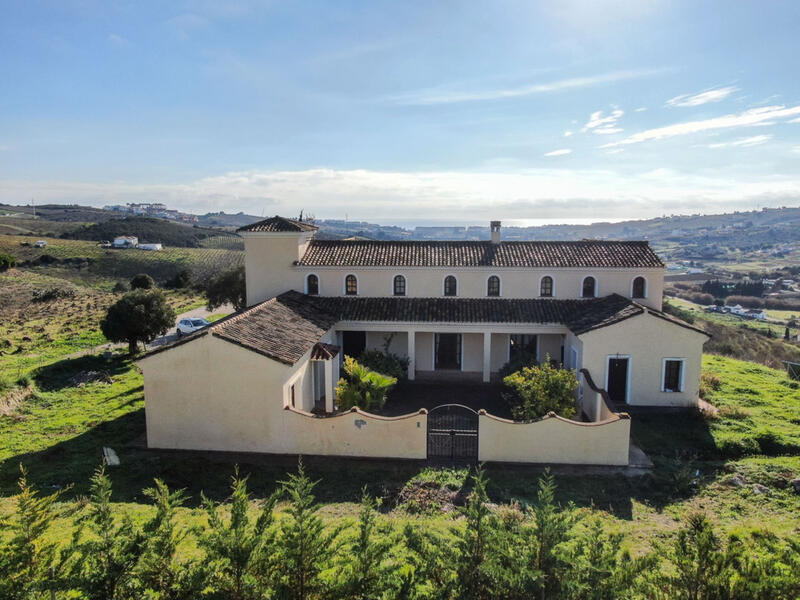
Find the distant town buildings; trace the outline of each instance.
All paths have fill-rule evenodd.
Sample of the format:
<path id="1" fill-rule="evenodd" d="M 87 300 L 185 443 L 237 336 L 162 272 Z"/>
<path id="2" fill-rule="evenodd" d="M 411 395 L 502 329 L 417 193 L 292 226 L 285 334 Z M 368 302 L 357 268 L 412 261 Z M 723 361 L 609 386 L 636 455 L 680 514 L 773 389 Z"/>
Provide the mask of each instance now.
<path id="1" fill-rule="evenodd" d="M 125 213 L 137 216 L 149 216 L 183 222 L 192 223 L 198 222 L 198 216 L 196 215 L 185 213 L 172 209 L 168 209 L 166 205 L 162 203 L 128 203 L 124 205 L 106 205 L 103 209 L 112 211 Z"/>

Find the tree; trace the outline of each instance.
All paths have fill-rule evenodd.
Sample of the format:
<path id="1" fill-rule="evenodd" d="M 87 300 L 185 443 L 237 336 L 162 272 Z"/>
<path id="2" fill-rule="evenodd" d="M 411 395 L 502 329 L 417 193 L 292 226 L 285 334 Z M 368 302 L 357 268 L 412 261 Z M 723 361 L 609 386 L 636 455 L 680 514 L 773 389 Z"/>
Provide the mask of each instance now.
<path id="1" fill-rule="evenodd" d="M 204 288 L 204 292 L 206 296 L 208 309 L 211 310 L 228 303 L 232 304 L 237 312 L 245 309 L 247 305 L 245 271 L 244 267 L 238 267 L 222 273 L 210 279 L 206 284 Z"/>
<path id="2" fill-rule="evenodd" d="M 483 470 L 479 467 L 473 477 L 474 488 L 464 513 L 466 518 L 466 527 L 452 530 L 457 540 L 455 544 L 457 550 L 456 575 L 458 590 L 457 597 L 472 600 L 480 600 L 498 597 L 498 593 L 502 587 L 502 578 L 496 564 L 498 550 L 496 541 L 502 534 L 502 528 L 487 505 L 486 480 Z"/>
<path id="3" fill-rule="evenodd" d="M 383 407 L 389 392 L 397 382 L 396 378 L 372 371 L 359 363 L 352 357 L 346 356 L 344 363 L 345 376 L 338 381 L 335 394 L 340 409 L 345 410 L 355 406 L 367 411 L 379 409 Z"/>
<path id="4" fill-rule="evenodd" d="M 387 564 L 387 556 L 394 544 L 388 532 L 378 530 L 376 521 L 378 504 L 374 498 L 369 495 L 365 486 L 362 492 L 362 497 L 356 534 L 347 543 L 340 569 L 340 582 L 337 596 L 354 600 L 369 600 L 382 597 L 392 586 L 392 577 L 394 569 Z"/>
<path id="5" fill-rule="evenodd" d="M 155 282 L 151 276 L 145 273 L 141 273 L 134 276 L 130 281 L 130 287 L 132 290 L 139 289 L 151 289 L 155 286 Z"/>
<path id="6" fill-rule="evenodd" d="M 318 512 L 319 508 L 312 493 L 315 483 L 306 475 L 302 462 L 299 460 L 297 474 L 290 475 L 288 481 L 282 483 L 289 502 L 286 518 L 281 521 L 276 553 L 274 559 L 274 567 L 277 572 L 276 591 L 277 597 L 292 600 L 314 600 L 324 596 L 329 585 L 320 576 L 332 563 L 332 558 L 336 551 L 336 540 L 342 528 L 337 528 L 327 531 Z"/>
<path id="7" fill-rule="evenodd" d="M 188 529 L 179 527 L 176 523 L 176 509 L 186 501 L 182 491 L 171 492 L 163 481 L 156 479 L 153 488 L 146 489 L 143 493 L 155 502 L 156 514 L 143 526 L 142 530 L 145 540 L 144 548 L 135 571 L 135 583 L 140 596 L 146 597 L 150 600 L 190 600 L 200 596 L 205 583 L 204 579 L 205 573 L 192 562 L 181 562 L 176 559 L 177 546 L 190 534 Z"/>
<path id="8" fill-rule="evenodd" d="M 247 488 L 247 477 L 240 478 L 237 468 L 232 479 L 232 493 L 229 519 L 227 523 L 220 514 L 218 506 L 203 495 L 203 504 L 207 514 L 209 532 L 200 538 L 200 544 L 206 551 L 206 563 L 210 573 L 209 582 L 219 599 L 243 600 L 260 599 L 270 589 L 272 582 L 270 559 L 275 550 L 275 534 L 272 528 L 274 517 L 273 513 L 279 494 L 274 494 L 267 499 L 255 523 L 251 525 L 248 513 L 251 498 Z"/>
<path id="9" fill-rule="evenodd" d="M 16 508 L 13 518 L 0 520 L 0 530 L 5 529 L 10 532 L 10 536 L 0 544 L 0 598 L 11 600 L 20 600 L 39 597 L 42 592 L 52 588 L 50 570 L 57 558 L 57 544 L 47 540 L 45 536 L 55 516 L 54 504 L 59 498 L 61 491 L 47 496 L 41 496 L 29 485 L 25 469 L 20 465 L 21 474 L 18 483 L 19 493 L 16 498 Z"/>
<path id="10" fill-rule="evenodd" d="M 4 253 L 0 253 L 0 272 L 5 271 L 15 266 L 17 262 L 16 258 L 14 256 Z"/>
<path id="11" fill-rule="evenodd" d="M 575 412 L 575 400 L 574 393 L 577 387 L 577 380 L 573 371 L 553 366 L 548 358 L 542 365 L 526 367 L 504 378 L 503 383 L 510 391 L 504 395 L 512 405 L 512 414 L 516 420 L 527 421 L 539 418 L 552 411 L 563 417 L 571 417 Z"/>
<path id="12" fill-rule="evenodd" d="M 129 354 L 134 355 L 137 351 L 138 343 L 143 342 L 147 343 L 164 334 L 174 325 L 176 317 L 174 310 L 167 304 L 165 295 L 160 290 L 136 290 L 126 294 L 108 309 L 106 315 L 101 322 L 101 329 L 106 338 L 114 342 L 127 342 L 129 346 Z"/>
<path id="13" fill-rule="evenodd" d="M 103 466 L 94 473 L 91 480 L 88 509 L 78 520 L 79 527 L 73 536 L 71 580 L 73 584 L 87 600 L 116 600 L 130 597 L 134 587 L 134 570 L 143 551 L 145 540 L 143 533 L 126 514 L 119 524 L 115 524 L 111 500 L 112 486 Z M 89 530 L 89 536 L 83 536 L 84 528 Z"/>

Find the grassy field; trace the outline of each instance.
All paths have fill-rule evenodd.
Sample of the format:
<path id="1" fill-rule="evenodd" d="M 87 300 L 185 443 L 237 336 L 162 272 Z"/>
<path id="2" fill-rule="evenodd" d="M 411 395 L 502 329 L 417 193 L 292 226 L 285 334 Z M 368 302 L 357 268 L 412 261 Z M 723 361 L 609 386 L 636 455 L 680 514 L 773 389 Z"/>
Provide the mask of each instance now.
<path id="1" fill-rule="evenodd" d="M 165 281 L 183 269 L 188 269 L 196 279 L 203 279 L 220 271 L 243 265 L 244 253 L 241 249 L 234 249 L 235 243 L 230 241 L 231 247 L 189 248 L 166 248 L 161 251 L 145 251 L 133 249 L 115 250 L 100 247 L 94 242 L 53 238 L 35 238 L 47 240 L 47 248 L 37 248 L 21 245 L 35 241 L 32 237 L 13 235 L 0 235 L 0 253 L 7 253 L 15 256 L 19 262 L 45 270 L 54 266 L 63 267 L 112 280 L 128 279 L 137 273 L 146 272 L 159 281 Z M 211 243 L 222 244 L 216 236 Z"/>

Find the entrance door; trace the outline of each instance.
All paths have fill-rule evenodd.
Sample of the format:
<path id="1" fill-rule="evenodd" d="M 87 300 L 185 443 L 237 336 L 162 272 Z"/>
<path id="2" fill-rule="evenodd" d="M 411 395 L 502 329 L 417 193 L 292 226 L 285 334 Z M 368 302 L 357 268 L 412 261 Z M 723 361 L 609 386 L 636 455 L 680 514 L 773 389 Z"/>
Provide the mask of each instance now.
<path id="1" fill-rule="evenodd" d="M 445 333 L 441 334 L 436 334 L 435 338 L 436 354 L 435 366 L 436 370 L 460 370 L 461 366 L 461 334 L 454 334 Z"/>
<path id="2" fill-rule="evenodd" d="M 627 403 L 627 387 L 629 363 L 629 358 L 609 358 L 608 365 L 608 376 L 607 391 L 611 400 L 617 404 L 623 404 Z"/>
<path id="3" fill-rule="evenodd" d="M 366 348 L 366 332 L 362 331 L 342 331 L 343 355 L 358 358 Z"/>

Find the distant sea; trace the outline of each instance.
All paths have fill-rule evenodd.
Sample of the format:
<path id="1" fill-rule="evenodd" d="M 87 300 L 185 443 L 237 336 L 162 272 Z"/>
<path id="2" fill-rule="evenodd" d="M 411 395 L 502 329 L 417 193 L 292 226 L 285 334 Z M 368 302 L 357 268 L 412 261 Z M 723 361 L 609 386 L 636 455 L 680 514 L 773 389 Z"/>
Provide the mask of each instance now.
<path id="1" fill-rule="evenodd" d="M 503 226 L 532 227 L 548 225 L 589 225 L 600 222 L 613 223 L 630 220 L 625 218 L 606 219 L 588 218 L 535 218 L 531 219 L 514 219 L 502 220 Z M 489 226 L 489 221 L 482 221 L 436 220 L 413 220 L 380 218 L 380 224 L 387 226 L 396 226 L 412 230 L 416 227 L 450 227 Z"/>

